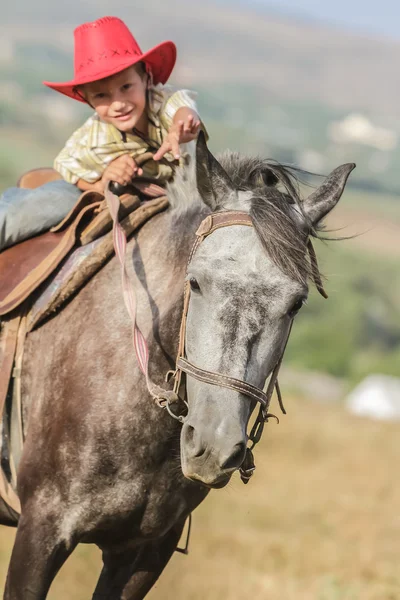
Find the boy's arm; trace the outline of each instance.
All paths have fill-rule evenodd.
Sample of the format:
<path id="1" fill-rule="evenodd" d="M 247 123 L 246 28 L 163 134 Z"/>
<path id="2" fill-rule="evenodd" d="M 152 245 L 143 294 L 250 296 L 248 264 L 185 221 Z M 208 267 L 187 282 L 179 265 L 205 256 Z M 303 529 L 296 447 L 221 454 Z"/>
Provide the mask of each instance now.
<path id="1" fill-rule="evenodd" d="M 76 184 L 79 189 L 83 191 L 95 191 L 103 194 L 107 181 L 113 181 L 125 186 L 130 182 L 132 178 L 138 175 L 141 176 L 143 172 L 142 168 L 138 166 L 135 160 L 128 154 L 124 154 L 111 161 L 105 169 L 101 178 L 97 181 L 93 183 L 89 183 L 83 179 L 79 179 Z"/>
<path id="2" fill-rule="evenodd" d="M 164 141 L 153 157 L 155 161 L 161 159 L 166 153 L 171 152 L 176 160 L 180 158 L 180 144 L 191 142 L 197 138 L 201 123 L 200 119 L 196 112 L 192 109 L 185 107 L 179 109 L 174 116 L 172 124 Z"/>
<path id="3" fill-rule="evenodd" d="M 154 160 L 160 160 L 166 153 L 171 152 L 176 160 L 180 158 L 180 150 L 179 145 L 196 139 L 200 128 L 204 130 L 207 139 L 208 135 L 197 111 L 197 107 L 191 93 L 186 90 L 178 90 L 168 99 L 163 108 L 160 117 L 161 122 L 168 133 L 161 146 L 154 156 Z"/>
<path id="4" fill-rule="evenodd" d="M 103 186 L 102 179 L 100 179 L 96 182 L 94 183 L 90 183 L 82 179 L 78 179 L 77 183 L 76 181 L 76 186 L 82 191 L 93 191 L 101 193 L 103 193 Z"/>
<path id="5" fill-rule="evenodd" d="M 119 155 L 112 160 L 107 147 L 107 130 L 98 130 L 99 124 L 95 117 L 90 117 L 81 128 L 74 132 L 54 161 L 54 167 L 62 176 L 65 181 L 75 185 L 82 191 L 92 191 L 103 193 L 106 181 L 115 181 L 125 186 L 133 177 L 142 175 L 143 171 L 136 162 L 122 147 L 118 150 Z"/>
<path id="6" fill-rule="evenodd" d="M 101 185 L 101 181 L 104 169 L 99 159 L 94 155 L 93 146 L 93 142 L 96 138 L 98 124 L 95 117 L 90 117 L 82 126 L 73 133 L 57 156 L 54 161 L 54 169 L 60 173 L 64 180 L 76 186 L 83 191 L 103 191 Z"/>
<path id="7" fill-rule="evenodd" d="M 180 107 L 176 112 L 172 120 L 172 124 L 176 124 L 181 120 L 185 122 L 187 121 L 188 117 L 192 117 L 194 122 L 198 121 L 200 124 L 200 118 L 198 114 L 193 108 L 187 107 Z"/>
<path id="8" fill-rule="evenodd" d="M 196 94 L 188 90 L 178 90 L 170 96 L 163 108 L 160 115 L 162 123 L 168 132 L 172 125 L 176 124 L 181 120 L 186 121 L 188 117 L 192 118 L 194 122 L 198 121 L 200 123 L 200 127 L 206 135 L 206 139 L 208 139 L 206 128 L 199 115 L 195 98 Z"/>
<path id="9" fill-rule="evenodd" d="M 55 159 L 53 165 L 55 170 L 59 172 L 66 182 L 76 185 L 81 191 L 100 191 L 101 175 L 98 164 L 88 165 L 89 151 L 85 156 L 82 149 L 79 145 L 73 146 L 69 141 L 60 152 Z"/>

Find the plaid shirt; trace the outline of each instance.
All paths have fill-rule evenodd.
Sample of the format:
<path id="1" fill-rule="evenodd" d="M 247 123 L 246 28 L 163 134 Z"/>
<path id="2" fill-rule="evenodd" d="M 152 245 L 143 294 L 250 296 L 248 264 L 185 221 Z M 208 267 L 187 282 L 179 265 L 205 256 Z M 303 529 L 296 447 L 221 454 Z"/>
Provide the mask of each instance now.
<path id="1" fill-rule="evenodd" d="M 149 89 L 148 114 L 148 137 L 144 138 L 132 133 L 124 133 L 120 131 L 113 125 L 103 122 L 96 113 L 87 120 L 82 127 L 75 131 L 54 161 L 54 167 L 68 183 L 75 184 L 80 178 L 92 184 L 100 179 L 109 163 L 120 156 L 127 153 L 135 158 L 149 151 L 155 152 L 162 144 L 172 124 L 175 113 L 180 107 L 189 107 L 197 112 L 196 104 L 193 98 L 194 93 L 186 90 L 173 91 L 170 87 L 159 84 Z M 167 159 L 159 162 L 149 161 L 143 165 L 143 176 L 165 182 L 173 176 L 174 158 L 169 152 L 163 158 Z"/>

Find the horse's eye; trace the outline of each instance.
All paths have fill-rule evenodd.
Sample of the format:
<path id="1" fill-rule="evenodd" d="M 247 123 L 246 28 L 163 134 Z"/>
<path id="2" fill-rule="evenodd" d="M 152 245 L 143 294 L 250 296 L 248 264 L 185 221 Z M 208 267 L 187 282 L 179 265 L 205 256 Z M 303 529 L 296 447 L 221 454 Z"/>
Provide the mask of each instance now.
<path id="1" fill-rule="evenodd" d="M 302 298 L 298 298 L 291 308 L 288 313 L 288 314 L 290 317 L 294 317 L 302 307 L 304 303 L 305 300 Z"/>
<path id="2" fill-rule="evenodd" d="M 190 287 L 192 291 L 199 291 L 200 289 L 200 287 L 198 281 L 193 277 L 191 278 L 190 279 Z"/>

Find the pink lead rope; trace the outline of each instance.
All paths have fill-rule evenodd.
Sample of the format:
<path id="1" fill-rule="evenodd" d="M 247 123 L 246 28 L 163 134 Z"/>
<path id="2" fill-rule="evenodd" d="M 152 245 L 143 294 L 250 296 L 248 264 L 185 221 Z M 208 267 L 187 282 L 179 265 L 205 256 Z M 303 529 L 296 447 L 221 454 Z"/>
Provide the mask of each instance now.
<path id="1" fill-rule="evenodd" d="M 148 371 L 149 359 L 149 351 L 147 343 L 141 331 L 137 325 L 136 319 L 137 305 L 134 288 L 129 279 L 129 276 L 125 264 L 126 250 L 127 242 L 125 233 L 119 222 L 118 217 L 120 202 L 119 198 L 109 190 L 109 181 L 105 188 L 105 199 L 113 221 L 113 241 L 115 252 L 121 266 L 121 278 L 124 302 L 131 320 L 132 324 L 133 343 L 139 366 L 146 379 L 146 384 L 149 392 L 159 405 L 163 406 L 170 401 L 175 401 L 178 399 L 174 392 L 162 389 L 151 382 Z"/>
<path id="2" fill-rule="evenodd" d="M 121 266 L 121 278 L 124 301 L 132 322 L 133 340 L 133 344 L 140 368 L 147 380 L 148 376 L 148 367 L 149 353 L 147 343 L 136 322 L 136 315 L 137 305 L 135 291 L 129 280 L 129 278 L 125 264 L 126 248 L 127 244 L 126 235 L 119 222 L 118 217 L 120 202 L 119 198 L 109 190 L 109 184 L 106 185 L 105 192 L 105 197 L 109 211 L 113 220 L 113 241 L 115 252 Z"/>

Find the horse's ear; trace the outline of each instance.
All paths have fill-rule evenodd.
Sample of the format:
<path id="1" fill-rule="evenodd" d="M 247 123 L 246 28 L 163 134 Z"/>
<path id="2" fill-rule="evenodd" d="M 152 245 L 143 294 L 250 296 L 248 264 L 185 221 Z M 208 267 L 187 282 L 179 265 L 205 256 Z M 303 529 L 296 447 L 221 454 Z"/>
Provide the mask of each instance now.
<path id="1" fill-rule="evenodd" d="M 348 163 L 340 166 L 333 170 L 320 187 L 303 201 L 303 211 L 310 225 L 315 226 L 334 208 L 341 197 L 350 174 L 356 165 L 353 163 Z"/>
<path id="2" fill-rule="evenodd" d="M 196 169 L 197 187 L 203 201 L 214 211 L 218 210 L 223 203 L 224 199 L 234 191 L 234 186 L 228 175 L 220 164 L 208 149 L 203 131 L 199 131 L 196 148 Z"/>

